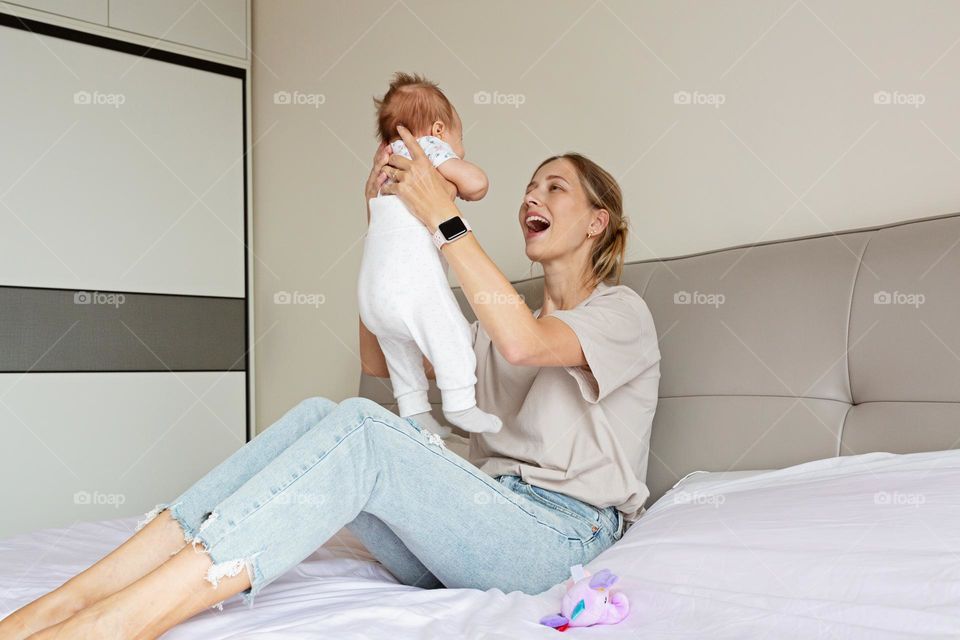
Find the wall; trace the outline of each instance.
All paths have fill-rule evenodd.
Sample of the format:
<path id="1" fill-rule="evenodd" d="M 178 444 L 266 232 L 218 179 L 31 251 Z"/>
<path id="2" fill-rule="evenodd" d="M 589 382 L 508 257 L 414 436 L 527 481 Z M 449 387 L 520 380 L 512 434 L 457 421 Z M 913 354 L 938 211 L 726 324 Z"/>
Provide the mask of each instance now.
<path id="1" fill-rule="evenodd" d="M 374 149 L 372 95 L 382 93 L 393 70 L 423 72 L 441 84 L 464 118 L 468 156 L 487 169 L 492 185 L 486 200 L 462 206 L 488 254 L 512 280 L 531 274 L 516 216 L 522 190 L 536 164 L 548 154 L 575 149 L 593 157 L 621 180 L 633 228 L 628 259 L 664 257 L 737 244 L 850 228 L 955 211 L 960 201 L 960 121 L 955 116 L 960 105 L 960 46 L 954 26 L 960 21 L 960 3 L 753 1 L 732 3 L 608 0 L 577 2 L 488 0 L 482 3 L 417 0 L 389 1 L 255 1 L 253 7 L 253 94 L 258 426 L 262 430 L 302 397 L 319 394 L 337 399 L 355 395 L 359 372 L 355 286 L 365 227 L 362 188 Z"/>

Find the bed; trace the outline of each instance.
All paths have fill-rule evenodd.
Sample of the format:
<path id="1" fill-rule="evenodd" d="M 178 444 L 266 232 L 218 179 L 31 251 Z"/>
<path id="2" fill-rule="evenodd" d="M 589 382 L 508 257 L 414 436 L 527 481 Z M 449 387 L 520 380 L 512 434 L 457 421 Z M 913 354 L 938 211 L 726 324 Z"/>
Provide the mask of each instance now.
<path id="1" fill-rule="evenodd" d="M 656 320 L 662 353 L 660 399 L 651 437 L 647 478 L 652 493 L 645 515 L 586 569 L 611 568 L 632 604 L 629 618 L 615 626 L 566 630 L 571 637 L 652 638 L 835 638 L 839 639 L 960 638 L 960 337 L 960 213 L 881 227 L 734 248 L 673 259 L 628 264 L 622 281 L 642 294 Z M 251 611 L 237 597 L 184 623 L 163 637 L 177 638 L 556 638 L 557 631 L 537 624 L 541 616 L 558 611 L 563 584 L 536 595 L 470 590 L 421 590 L 400 585 L 344 530 L 302 563 L 262 591 Z M 91 564 L 132 533 L 140 515 L 40 531 L 0 541 L 0 614 L 5 615 Z M 395 410 L 385 381 L 362 376 L 359 393 Z M 534 309 L 539 303 L 538 278 L 514 283 Z M 452 438 L 450 448 L 464 452 L 461 432 Z M 468 318 L 474 317 L 459 290 L 455 291 Z M 440 418 L 437 389 L 430 394 Z"/>
<path id="2" fill-rule="evenodd" d="M 614 588 L 629 594 L 632 613 L 617 626 L 566 630 L 568 637 L 845 639 L 960 638 L 960 450 L 909 454 L 874 453 L 821 460 L 769 472 L 694 473 L 660 498 L 620 541 L 586 566 L 592 572 L 608 567 L 621 577 Z M 557 638 L 559 633 L 536 622 L 559 607 L 562 584 L 538 595 L 464 589 L 426 590 L 399 585 L 345 530 L 263 591 L 250 611 L 236 597 L 225 602 L 223 611 L 209 609 L 162 636 L 166 639 L 319 638 L 358 639 L 388 637 L 394 640 L 446 638 Z M 0 542 L 0 585 L 6 610 L 49 590 L 98 559 L 132 533 L 137 517 L 74 525 L 72 529 L 49 529 Z"/>

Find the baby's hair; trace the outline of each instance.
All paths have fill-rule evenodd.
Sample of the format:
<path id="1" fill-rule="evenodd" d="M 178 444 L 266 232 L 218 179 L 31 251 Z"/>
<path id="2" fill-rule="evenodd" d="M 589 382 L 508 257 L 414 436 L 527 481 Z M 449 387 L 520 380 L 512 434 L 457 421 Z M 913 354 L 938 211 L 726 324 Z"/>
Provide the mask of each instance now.
<path id="1" fill-rule="evenodd" d="M 453 125 L 454 108 L 437 84 L 420 75 L 396 72 L 385 95 L 381 98 L 373 98 L 377 116 L 377 133 L 381 142 L 388 144 L 392 141 L 398 139 L 397 126 L 402 124 L 416 136 L 427 135 L 433 123 L 438 120 L 444 122 L 448 127 Z"/>

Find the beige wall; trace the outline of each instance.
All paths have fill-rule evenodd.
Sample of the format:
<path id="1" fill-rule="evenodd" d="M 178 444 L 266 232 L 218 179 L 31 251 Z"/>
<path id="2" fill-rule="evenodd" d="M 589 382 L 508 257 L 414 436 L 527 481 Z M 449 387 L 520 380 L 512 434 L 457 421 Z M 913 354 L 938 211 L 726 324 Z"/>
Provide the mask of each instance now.
<path id="1" fill-rule="evenodd" d="M 594 158 L 621 180 L 633 229 L 628 259 L 669 256 L 729 245 L 842 229 L 955 211 L 960 207 L 960 83 L 960 46 L 955 26 L 960 22 L 960 3 L 781 1 L 756 0 L 736 3 L 606 0 L 595 2 L 515 1 L 255 1 L 253 9 L 253 65 L 254 191 L 257 315 L 257 423 L 262 430 L 301 398 L 318 393 L 338 400 L 355 394 L 358 376 L 355 289 L 365 227 L 362 187 L 374 147 L 371 95 L 382 92 L 393 70 L 419 71 L 438 81 L 462 113 L 468 157 L 486 168 L 492 183 L 486 200 L 462 206 L 489 255 L 512 280 L 530 273 L 515 213 L 533 166 L 550 153 L 576 149 Z M 323 304 L 275 304 L 276 292 L 324 295 Z M 495 93 L 522 105 L 475 103 L 477 92 Z M 289 105 L 275 102 L 276 91 L 298 92 Z M 692 104 L 677 103 L 676 92 L 689 92 Z M 891 105 L 874 92 L 889 91 Z"/>

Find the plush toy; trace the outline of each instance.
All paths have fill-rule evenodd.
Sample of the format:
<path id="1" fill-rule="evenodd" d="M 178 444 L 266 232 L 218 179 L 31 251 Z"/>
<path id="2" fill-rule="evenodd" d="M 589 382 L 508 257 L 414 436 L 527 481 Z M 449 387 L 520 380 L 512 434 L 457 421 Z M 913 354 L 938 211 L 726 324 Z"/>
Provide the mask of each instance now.
<path id="1" fill-rule="evenodd" d="M 567 590 L 562 599 L 560 614 L 552 614 L 542 618 L 539 623 L 563 631 L 570 627 L 583 627 L 598 624 L 616 624 L 627 617 L 629 610 L 629 600 L 623 592 L 610 592 L 610 588 L 619 578 L 607 569 L 599 570 L 594 577 L 579 564 L 571 567 L 571 579 L 566 581 Z"/>

